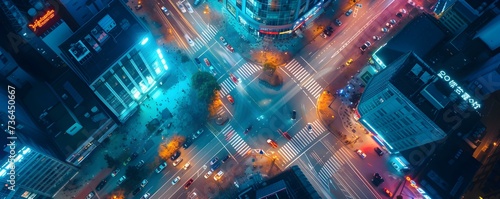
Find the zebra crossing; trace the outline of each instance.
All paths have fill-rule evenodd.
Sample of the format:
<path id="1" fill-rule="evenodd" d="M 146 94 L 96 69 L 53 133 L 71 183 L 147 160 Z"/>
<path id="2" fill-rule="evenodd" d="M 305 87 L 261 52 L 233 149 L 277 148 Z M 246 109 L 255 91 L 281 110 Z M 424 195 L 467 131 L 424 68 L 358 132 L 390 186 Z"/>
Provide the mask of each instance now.
<path id="1" fill-rule="evenodd" d="M 262 68 L 262 67 L 256 64 L 250 63 L 246 62 L 248 63 L 243 64 L 236 72 L 238 75 L 238 77 L 240 77 L 243 79 L 245 79 L 251 76 L 256 72 Z"/>
<path id="2" fill-rule="evenodd" d="M 312 123 L 313 129 L 312 127 L 312 132 L 309 132 L 306 126 L 293 136 L 291 140 L 287 142 L 284 146 L 279 149 L 278 152 L 283 158 L 283 161 L 286 162 L 290 161 L 294 158 L 301 152 L 314 140 L 326 130 L 321 123 L 317 120 Z"/>
<path id="3" fill-rule="evenodd" d="M 236 151 L 240 156 L 243 156 L 251 149 L 245 141 L 239 135 L 233 128 L 231 125 L 228 125 L 222 129 L 221 132 L 223 134 L 225 138 Z"/>
<path id="4" fill-rule="evenodd" d="M 194 46 L 189 46 L 191 47 L 187 50 L 192 54 L 193 54 L 200 50 L 201 48 L 209 43 L 209 41 L 213 39 L 217 33 L 218 31 L 214 26 L 210 25 L 209 25 L 207 29 L 203 30 L 198 38 L 194 38 L 193 40 L 195 44 Z"/>
<path id="5" fill-rule="evenodd" d="M 322 183 L 322 185 L 326 188 L 324 189 L 328 189 L 328 185 L 331 178 L 339 170 L 341 166 L 344 162 L 341 161 L 343 160 L 339 158 L 335 158 L 335 156 L 331 156 L 328 160 L 328 161 L 324 163 L 323 167 L 318 171 L 318 175 Z"/>
<path id="6" fill-rule="evenodd" d="M 229 77 L 222 82 L 220 83 L 221 89 L 219 92 L 222 98 L 223 97 L 230 93 L 236 86 L 236 85 Z"/>
<path id="7" fill-rule="evenodd" d="M 286 64 L 285 67 L 288 71 L 292 73 L 299 82 L 299 84 L 309 92 L 314 98 L 318 99 L 320 95 L 323 88 L 319 85 L 315 79 L 307 72 L 297 60 L 293 59 L 293 60 Z"/>

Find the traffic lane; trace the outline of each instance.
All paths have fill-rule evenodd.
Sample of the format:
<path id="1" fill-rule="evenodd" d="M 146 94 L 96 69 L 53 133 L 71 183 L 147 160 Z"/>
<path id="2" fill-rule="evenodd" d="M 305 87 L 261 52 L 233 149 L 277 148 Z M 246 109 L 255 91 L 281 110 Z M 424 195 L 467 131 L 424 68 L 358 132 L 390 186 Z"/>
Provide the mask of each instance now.
<path id="1" fill-rule="evenodd" d="M 210 140 L 199 150 L 193 153 L 189 153 L 183 156 L 181 152 L 180 158 L 185 159 L 175 168 L 172 166 L 166 168 L 173 171 L 171 176 L 167 177 L 164 184 L 159 183 L 158 185 L 161 185 L 153 195 L 156 198 L 164 198 L 184 188 L 182 183 L 184 183 L 195 175 L 199 175 L 202 171 L 199 169 L 205 170 L 202 165 L 206 165 L 216 154 L 220 153 L 225 149 L 223 145 L 216 137 L 212 135 L 213 136 L 206 136 L 205 140 L 197 140 L 202 142 L 197 143 L 205 143 L 206 139 Z M 179 175 L 182 179 L 176 184 L 172 186 L 172 180 Z M 186 170 L 181 169 L 188 162 L 192 163 L 191 164 L 190 168 Z M 203 133 L 208 135 L 208 132 Z"/>
<path id="2" fill-rule="evenodd" d="M 184 36 L 184 33 L 177 23 L 173 16 L 174 15 L 171 11 L 171 7 L 169 10 L 170 14 L 168 16 L 163 13 L 160 8 L 159 8 L 152 10 L 157 14 L 158 14 L 162 15 L 161 19 L 163 24 L 164 24 L 168 27 L 170 27 L 169 29 L 174 36 L 179 47 L 183 47 L 186 49 L 190 48 L 189 43 L 188 45 L 187 41 Z M 168 4 L 160 4 L 163 5 L 168 6 Z"/>
<path id="3" fill-rule="evenodd" d="M 184 13 L 181 11 L 177 5 L 178 4 L 176 3 L 181 1 L 166 1 L 168 2 L 163 5 L 169 10 L 171 18 L 173 19 L 178 26 L 177 25 L 178 30 L 182 30 L 185 34 L 189 34 L 192 38 L 197 37 L 199 36 L 197 31 L 191 24 L 187 19 L 185 15 L 190 15 L 187 11 Z"/>

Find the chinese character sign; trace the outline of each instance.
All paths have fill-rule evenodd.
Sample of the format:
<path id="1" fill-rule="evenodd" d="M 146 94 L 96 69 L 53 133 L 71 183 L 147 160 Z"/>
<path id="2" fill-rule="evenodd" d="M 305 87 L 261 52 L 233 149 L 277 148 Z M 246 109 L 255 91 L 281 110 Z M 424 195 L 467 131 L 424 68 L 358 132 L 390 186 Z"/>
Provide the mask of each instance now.
<path id="1" fill-rule="evenodd" d="M 470 104 L 473 109 L 479 109 L 481 106 L 481 104 L 480 104 L 467 93 L 453 80 L 452 80 L 450 76 L 445 73 L 447 72 L 441 71 L 436 75 L 442 79 L 447 82 L 450 87 L 451 88 L 464 100 Z"/>

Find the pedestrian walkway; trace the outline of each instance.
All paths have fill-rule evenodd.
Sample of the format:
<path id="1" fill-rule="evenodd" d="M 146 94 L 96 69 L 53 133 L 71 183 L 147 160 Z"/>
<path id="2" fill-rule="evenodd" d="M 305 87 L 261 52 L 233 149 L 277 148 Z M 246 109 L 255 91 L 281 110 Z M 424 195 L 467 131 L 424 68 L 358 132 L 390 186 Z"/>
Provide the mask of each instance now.
<path id="1" fill-rule="evenodd" d="M 256 72 L 262 69 L 263 68 L 259 65 L 247 62 L 248 63 L 243 64 L 236 72 L 241 79 L 245 79 L 251 76 Z"/>
<path id="2" fill-rule="evenodd" d="M 208 45 L 209 41 L 213 39 L 217 33 L 218 31 L 214 26 L 210 25 L 209 24 L 208 28 L 201 32 L 200 37 L 196 38 L 193 39 L 194 43 L 194 46 L 190 46 L 190 48 L 188 48 L 188 52 L 193 55 L 206 45 Z"/>
<path id="3" fill-rule="evenodd" d="M 236 85 L 230 78 L 226 78 L 223 82 L 220 83 L 221 89 L 219 93 L 222 96 L 220 97 L 224 97 L 232 91 L 236 86 Z"/>
<path id="4" fill-rule="evenodd" d="M 317 82 L 302 66 L 299 62 L 294 59 L 293 60 L 286 64 L 284 68 L 288 71 L 293 74 L 293 75 L 298 81 L 300 86 L 304 88 L 316 99 L 318 99 L 323 89 Z"/>
<path id="5" fill-rule="evenodd" d="M 240 156 L 245 156 L 250 149 L 251 149 L 248 145 L 236 132 L 231 125 L 228 125 L 222 129 L 221 132 L 224 136 L 226 141 L 228 141 L 230 144 L 236 151 Z"/>
<path id="6" fill-rule="evenodd" d="M 323 186 L 327 189 L 331 179 L 334 175 L 336 173 L 341 169 L 341 167 L 345 162 L 344 163 L 344 158 L 339 156 L 339 152 L 335 153 L 325 162 L 323 166 L 318 172 L 319 179 L 321 180 Z M 349 151 L 344 148 L 338 149 L 348 153 Z"/>
<path id="7" fill-rule="evenodd" d="M 326 131 L 325 127 L 321 124 L 319 120 L 315 120 L 317 121 L 312 122 L 312 130 L 310 133 L 306 126 L 293 136 L 291 140 L 278 150 L 278 152 L 283 158 L 283 162 L 286 163 L 292 160 L 309 145 L 321 134 Z"/>

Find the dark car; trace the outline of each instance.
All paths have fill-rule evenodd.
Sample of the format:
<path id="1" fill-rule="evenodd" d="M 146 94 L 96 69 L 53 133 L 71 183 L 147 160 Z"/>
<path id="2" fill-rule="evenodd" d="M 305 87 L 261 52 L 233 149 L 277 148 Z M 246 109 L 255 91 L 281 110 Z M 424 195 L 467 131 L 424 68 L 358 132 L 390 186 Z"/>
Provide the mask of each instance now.
<path id="1" fill-rule="evenodd" d="M 354 10 L 350 9 L 345 13 L 346 16 L 350 16 L 353 11 Z"/>
<path id="2" fill-rule="evenodd" d="M 221 160 L 222 162 L 223 163 L 224 163 L 229 160 L 230 156 L 228 155 L 226 156 Z"/>
<path id="3" fill-rule="evenodd" d="M 103 180 L 97 185 L 96 190 L 99 191 L 106 185 L 107 181 L 105 178 L 104 180 Z"/>
<path id="4" fill-rule="evenodd" d="M 191 180 L 188 180 L 184 187 L 186 189 L 188 189 L 191 184 L 192 184 L 194 180 L 193 179 L 189 179 Z"/>
<path id="5" fill-rule="evenodd" d="M 211 170 L 214 171 L 220 167 L 221 166 L 221 162 L 219 161 L 216 162 L 211 166 Z"/>
<path id="6" fill-rule="evenodd" d="M 194 59 L 197 64 L 201 64 L 201 60 L 200 62 L 199 58 L 194 58 Z"/>
<path id="7" fill-rule="evenodd" d="M 193 143 L 193 139 L 192 139 L 188 137 L 184 143 L 183 146 L 184 149 L 186 149 Z"/>
<path id="8" fill-rule="evenodd" d="M 134 195 L 135 195 L 142 190 L 142 187 L 140 186 L 136 188 L 132 193 Z"/>
<path id="9" fill-rule="evenodd" d="M 180 156 L 180 152 L 178 151 L 177 151 L 171 156 L 171 160 L 175 160 Z"/>
<path id="10" fill-rule="evenodd" d="M 138 155 L 135 151 L 131 156 L 131 160 L 133 160 L 138 157 Z"/>
<path id="11" fill-rule="evenodd" d="M 375 150 L 374 151 L 380 156 L 381 156 L 385 153 L 378 147 L 377 147 L 373 149 Z"/>
<path id="12" fill-rule="evenodd" d="M 296 110 L 294 110 L 292 111 L 292 115 L 291 119 L 295 120 L 296 118 Z"/>
<path id="13" fill-rule="evenodd" d="M 372 182 L 375 186 L 379 186 L 380 184 L 384 182 L 384 180 L 380 175 L 379 173 L 374 173 L 372 180 Z"/>

